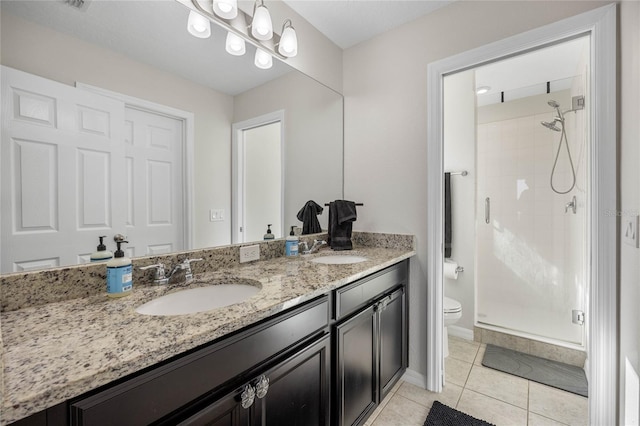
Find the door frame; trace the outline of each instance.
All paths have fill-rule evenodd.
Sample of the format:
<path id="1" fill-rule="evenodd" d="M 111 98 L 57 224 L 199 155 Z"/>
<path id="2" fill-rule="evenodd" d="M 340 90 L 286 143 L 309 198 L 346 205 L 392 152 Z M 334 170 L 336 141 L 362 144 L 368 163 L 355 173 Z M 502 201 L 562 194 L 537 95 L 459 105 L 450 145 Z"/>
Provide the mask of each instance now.
<path id="1" fill-rule="evenodd" d="M 240 230 L 240 224 L 244 224 L 244 206 L 241 201 L 244 193 L 244 146 L 243 131 L 277 122 L 281 123 L 280 142 L 281 170 L 280 200 L 281 206 L 280 228 L 284 235 L 286 230 L 284 226 L 285 170 L 286 166 L 285 161 L 285 110 L 277 110 L 250 119 L 238 122 L 232 124 L 232 205 L 231 238 L 232 244 L 241 243 L 245 242 Z"/>
<path id="2" fill-rule="evenodd" d="M 617 97 L 616 93 L 617 5 L 612 4 L 428 64 L 427 70 L 428 86 L 428 128 L 427 161 L 428 169 L 427 196 L 428 200 L 443 200 L 443 80 L 444 76 L 587 34 L 591 35 L 590 82 L 592 100 L 590 111 L 590 158 L 589 195 L 591 202 L 588 212 L 589 254 L 589 284 L 588 355 L 590 359 L 590 368 L 588 372 L 589 390 L 589 418 L 591 424 L 615 424 L 617 419 L 618 369 L 617 346 L 617 217 L 613 213 L 617 208 Z M 441 393 L 443 381 L 443 255 L 443 202 L 429 202 L 427 224 L 428 239 L 427 246 L 427 306 L 428 310 L 427 341 L 427 389 Z"/>
<path id="3" fill-rule="evenodd" d="M 184 245 L 183 250 L 191 250 L 195 241 L 194 228 L 195 213 L 194 204 L 195 203 L 193 186 L 194 182 L 193 174 L 194 166 L 194 141 L 195 133 L 194 129 L 195 121 L 193 113 L 120 93 L 80 82 L 75 82 L 76 88 L 88 91 L 123 102 L 127 107 L 159 115 L 163 115 L 183 122 L 182 170 L 183 190 L 182 202 Z"/>

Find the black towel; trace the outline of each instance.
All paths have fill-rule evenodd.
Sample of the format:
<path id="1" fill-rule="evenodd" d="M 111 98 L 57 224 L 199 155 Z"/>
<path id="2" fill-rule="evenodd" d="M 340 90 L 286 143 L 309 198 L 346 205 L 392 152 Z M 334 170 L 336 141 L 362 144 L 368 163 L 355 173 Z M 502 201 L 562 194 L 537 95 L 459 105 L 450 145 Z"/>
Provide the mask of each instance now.
<path id="1" fill-rule="evenodd" d="M 444 174 L 444 258 L 451 258 L 452 246 L 452 227 L 451 204 L 451 196 L 450 173 L 448 172 Z"/>
<path id="2" fill-rule="evenodd" d="M 303 222 L 303 226 L 302 235 L 313 234 L 322 232 L 322 230 L 319 222 L 317 216 L 323 212 L 323 208 L 315 202 L 310 199 L 300 210 L 297 214 L 297 219 Z"/>
<path id="3" fill-rule="evenodd" d="M 351 238 L 352 232 L 352 224 L 357 218 L 355 202 L 343 200 L 337 200 L 330 203 L 329 212 L 328 243 L 333 250 L 353 250 Z"/>

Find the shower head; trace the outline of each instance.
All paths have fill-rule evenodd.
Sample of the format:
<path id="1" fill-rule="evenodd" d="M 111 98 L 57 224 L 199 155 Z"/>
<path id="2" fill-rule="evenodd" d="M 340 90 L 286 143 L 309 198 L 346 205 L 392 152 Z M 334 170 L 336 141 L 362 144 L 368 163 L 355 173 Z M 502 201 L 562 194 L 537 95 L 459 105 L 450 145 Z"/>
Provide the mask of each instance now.
<path id="1" fill-rule="evenodd" d="M 562 130 L 555 124 L 560 120 L 555 120 L 552 122 L 546 122 L 542 121 L 541 124 L 545 127 L 551 130 L 559 132 Z"/>
<path id="2" fill-rule="evenodd" d="M 560 108 L 560 104 L 558 103 L 554 100 L 549 100 L 548 103 L 548 105 L 554 108 Z"/>

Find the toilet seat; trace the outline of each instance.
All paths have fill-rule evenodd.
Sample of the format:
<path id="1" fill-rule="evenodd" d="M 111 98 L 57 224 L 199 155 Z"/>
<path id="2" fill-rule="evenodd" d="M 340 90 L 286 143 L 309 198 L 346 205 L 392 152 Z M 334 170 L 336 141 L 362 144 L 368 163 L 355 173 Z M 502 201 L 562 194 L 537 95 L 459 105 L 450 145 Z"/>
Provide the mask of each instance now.
<path id="1" fill-rule="evenodd" d="M 444 313 L 447 314 L 451 314 L 458 313 L 462 311 L 461 303 L 453 299 L 446 297 L 443 298 L 443 302 Z"/>

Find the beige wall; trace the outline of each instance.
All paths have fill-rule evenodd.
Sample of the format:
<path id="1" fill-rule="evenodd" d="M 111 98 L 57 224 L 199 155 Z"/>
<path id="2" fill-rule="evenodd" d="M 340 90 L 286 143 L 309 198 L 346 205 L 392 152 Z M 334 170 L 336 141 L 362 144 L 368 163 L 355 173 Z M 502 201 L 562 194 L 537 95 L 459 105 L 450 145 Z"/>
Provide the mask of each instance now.
<path id="1" fill-rule="evenodd" d="M 620 129 L 619 171 L 620 181 L 620 211 L 622 223 L 631 216 L 638 215 L 640 210 L 640 170 L 638 166 L 640 162 L 640 84 L 639 80 L 640 70 L 640 3 L 633 1 L 624 1 L 619 8 L 619 20 L 621 40 L 620 47 L 619 113 Z M 640 250 L 621 242 L 620 249 L 620 292 L 619 296 L 620 346 L 620 424 L 631 424 L 629 419 L 624 416 L 625 408 L 625 358 L 628 358 L 636 372 L 640 372 L 640 268 Z M 638 400 L 634 397 L 634 404 L 638 405 Z M 639 415 L 635 407 L 635 416 Z"/>
<path id="2" fill-rule="evenodd" d="M 358 230 L 411 233 L 417 235 L 417 257 L 411 262 L 410 339 L 410 369 L 422 374 L 426 374 L 426 302 L 427 232 L 426 214 L 428 201 L 426 197 L 427 165 L 427 96 L 435 96 L 427 92 L 427 64 L 606 4 L 594 1 L 512 2 L 458 1 L 442 9 L 345 51 L 344 57 L 345 133 L 345 197 L 362 201 L 366 205 L 354 226 Z"/>
<path id="3" fill-rule="evenodd" d="M 114 52 L 21 19 L 4 12 L 1 18 L 1 64 L 73 86 L 77 81 L 194 113 L 195 121 L 194 179 L 196 183 L 194 192 L 195 200 L 194 247 L 208 247 L 230 243 L 230 221 L 218 222 L 209 222 L 208 209 L 224 209 L 229 217 L 230 208 L 230 140 L 233 109 L 233 98 L 163 71 L 158 70 Z"/>

